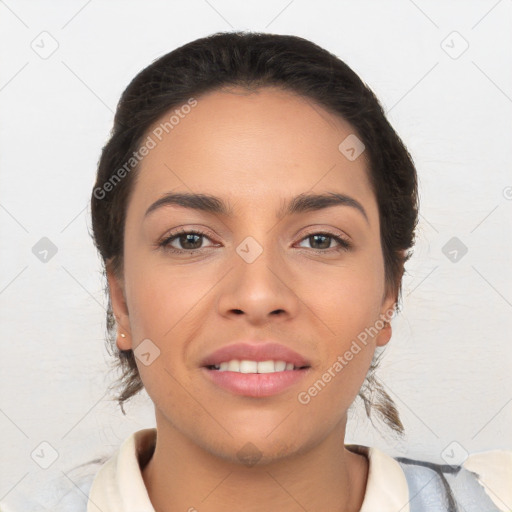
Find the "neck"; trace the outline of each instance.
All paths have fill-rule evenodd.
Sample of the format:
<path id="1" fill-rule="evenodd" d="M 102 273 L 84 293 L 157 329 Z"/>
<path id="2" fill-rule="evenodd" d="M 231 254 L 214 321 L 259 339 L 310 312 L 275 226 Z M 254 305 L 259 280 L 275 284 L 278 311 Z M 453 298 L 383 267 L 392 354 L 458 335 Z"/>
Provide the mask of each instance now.
<path id="1" fill-rule="evenodd" d="M 238 463 L 212 454 L 193 442 L 166 422 L 160 421 L 157 414 L 157 439 L 154 454 L 141 472 L 154 509 L 160 512 L 188 511 L 215 512 L 236 509 L 248 511 L 275 510 L 286 512 L 325 510 L 334 511 L 359 511 L 364 497 L 368 471 L 367 457 L 348 451 L 343 444 L 345 425 L 334 431 L 320 443 L 306 451 L 251 465 Z"/>

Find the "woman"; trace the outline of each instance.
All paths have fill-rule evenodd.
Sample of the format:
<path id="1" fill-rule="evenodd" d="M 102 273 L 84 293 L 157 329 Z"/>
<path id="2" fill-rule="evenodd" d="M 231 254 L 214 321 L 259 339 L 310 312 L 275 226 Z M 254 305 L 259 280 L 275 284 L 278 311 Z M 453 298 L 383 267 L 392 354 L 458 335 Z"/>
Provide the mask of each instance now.
<path id="1" fill-rule="evenodd" d="M 105 266 L 110 300 L 107 326 L 123 372 L 119 403 L 123 403 L 144 387 L 154 403 L 157 428 L 136 431 L 79 491 L 87 497 L 87 511 L 215 511 L 219 510 L 342 511 L 505 510 L 510 453 L 474 454 L 461 465 L 439 465 L 388 456 L 377 448 L 344 444 L 347 410 L 359 394 L 370 417 L 378 417 L 399 434 L 403 429 L 397 410 L 374 376 L 379 349 L 389 342 L 406 260 L 410 257 L 418 214 L 417 177 L 412 159 L 384 115 L 377 98 L 345 63 L 316 45 L 299 37 L 252 33 L 221 33 L 191 42 L 155 61 L 132 81 L 119 102 L 111 138 L 103 150 L 92 195 L 93 235 Z"/>

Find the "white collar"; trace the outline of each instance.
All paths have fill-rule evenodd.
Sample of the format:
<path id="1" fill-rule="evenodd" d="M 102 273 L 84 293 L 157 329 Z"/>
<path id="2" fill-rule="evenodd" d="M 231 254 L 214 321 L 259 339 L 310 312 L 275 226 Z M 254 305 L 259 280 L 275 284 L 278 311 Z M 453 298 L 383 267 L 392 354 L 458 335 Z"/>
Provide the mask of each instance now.
<path id="1" fill-rule="evenodd" d="M 139 455 L 145 452 L 154 442 L 156 438 L 156 428 L 151 428 L 137 431 L 128 437 L 123 443 L 120 448 L 99 470 L 95 476 L 89 494 L 87 512 L 155 512 L 146 489 L 139 464 Z M 378 448 L 355 445 L 348 445 L 352 450 L 366 455 L 369 460 L 369 470 L 365 495 L 360 512 L 409 512 L 409 494 L 406 478 L 398 462 Z"/>

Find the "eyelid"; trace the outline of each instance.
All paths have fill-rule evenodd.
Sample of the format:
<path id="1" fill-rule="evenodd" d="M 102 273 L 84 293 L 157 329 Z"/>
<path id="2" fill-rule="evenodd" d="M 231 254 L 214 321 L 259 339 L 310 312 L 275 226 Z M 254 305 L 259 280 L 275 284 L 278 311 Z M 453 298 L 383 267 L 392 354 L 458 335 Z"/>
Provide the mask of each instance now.
<path id="1" fill-rule="evenodd" d="M 217 237 L 212 230 L 201 225 L 197 224 L 186 224 L 184 225 L 177 226 L 167 230 L 164 235 L 161 236 L 160 240 L 164 240 L 173 236 L 193 232 L 199 233 L 211 239 Z"/>
<path id="2" fill-rule="evenodd" d="M 172 241 L 179 238 L 180 235 L 190 234 L 194 234 L 199 235 L 207 239 L 215 245 L 213 238 L 208 231 L 202 228 L 190 227 L 178 227 L 180 228 L 175 228 L 169 231 L 159 239 L 156 245 L 159 247 L 168 248 L 168 245 L 172 239 Z M 189 253 L 208 248 L 203 246 L 202 248 L 189 250 L 170 248 L 178 251 L 187 252 Z"/>
<path id="3" fill-rule="evenodd" d="M 303 227 L 303 231 L 299 231 L 298 235 L 301 240 L 305 237 L 310 236 L 314 234 L 322 234 L 340 238 L 344 240 L 347 244 L 353 245 L 353 240 L 351 236 L 341 229 L 330 226 L 329 227 L 320 225 L 311 225 L 304 228 Z"/>
<path id="4" fill-rule="evenodd" d="M 312 226 L 309 226 L 303 229 L 307 230 L 301 235 L 302 237 L 315 234 L 326 234 L 343 238 L 348 242 L 352 240 L 350 236 L 343 231 L 332 227 L 323 227 L 316 225 Z"/>

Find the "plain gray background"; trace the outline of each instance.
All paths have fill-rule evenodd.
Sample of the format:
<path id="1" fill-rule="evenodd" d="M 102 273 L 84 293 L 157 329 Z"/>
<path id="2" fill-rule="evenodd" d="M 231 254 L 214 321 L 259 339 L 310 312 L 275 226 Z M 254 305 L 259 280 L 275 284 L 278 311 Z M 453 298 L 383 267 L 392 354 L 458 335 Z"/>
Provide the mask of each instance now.
<path id="1" fill-rule="evenodd" d="M 0 308 L 2 330 L 0 425 L 3 436 L 0 499 L 43 487 L 46 481 L 95 456 L 112 453 L 131 432 L 154 425 L 152 405 L 145 393 L 128 405 L 126 418 L 105 392 L 113 378 L 103 340 L 105 300 L 100 262 L 89 236 L 89 198 L 100 150 L 107 139 L 118 97 L 136 73 L 159 56 L 187 42 L 218 31 L 238 29 L 294 34 L 313 40 L 345 60 L 374 90 L 416 161 L 420 180 L 421 216 L 416 249 L 404 280 L 403 311 L 393 322 L 393 335 L 379 375 L 397 404 L 408 435 L 400 442 L 382 427 L 373 429 L 357 405 L 348 427 L 347 442 L 375 445 L 391 453 L 442 462 L 447 451 L 463 457 L 465 452 L 511 448 L 512 386 L 511 364 L 512 252 L 512 145 L 510 141 L 512 113 L 512 1 L 451 1 L 245 1 L 69 1 L 36 2 L 0 0 L 0 106 L 2 114 L 0 132 L 0 223 L 1 227 Z"/>

